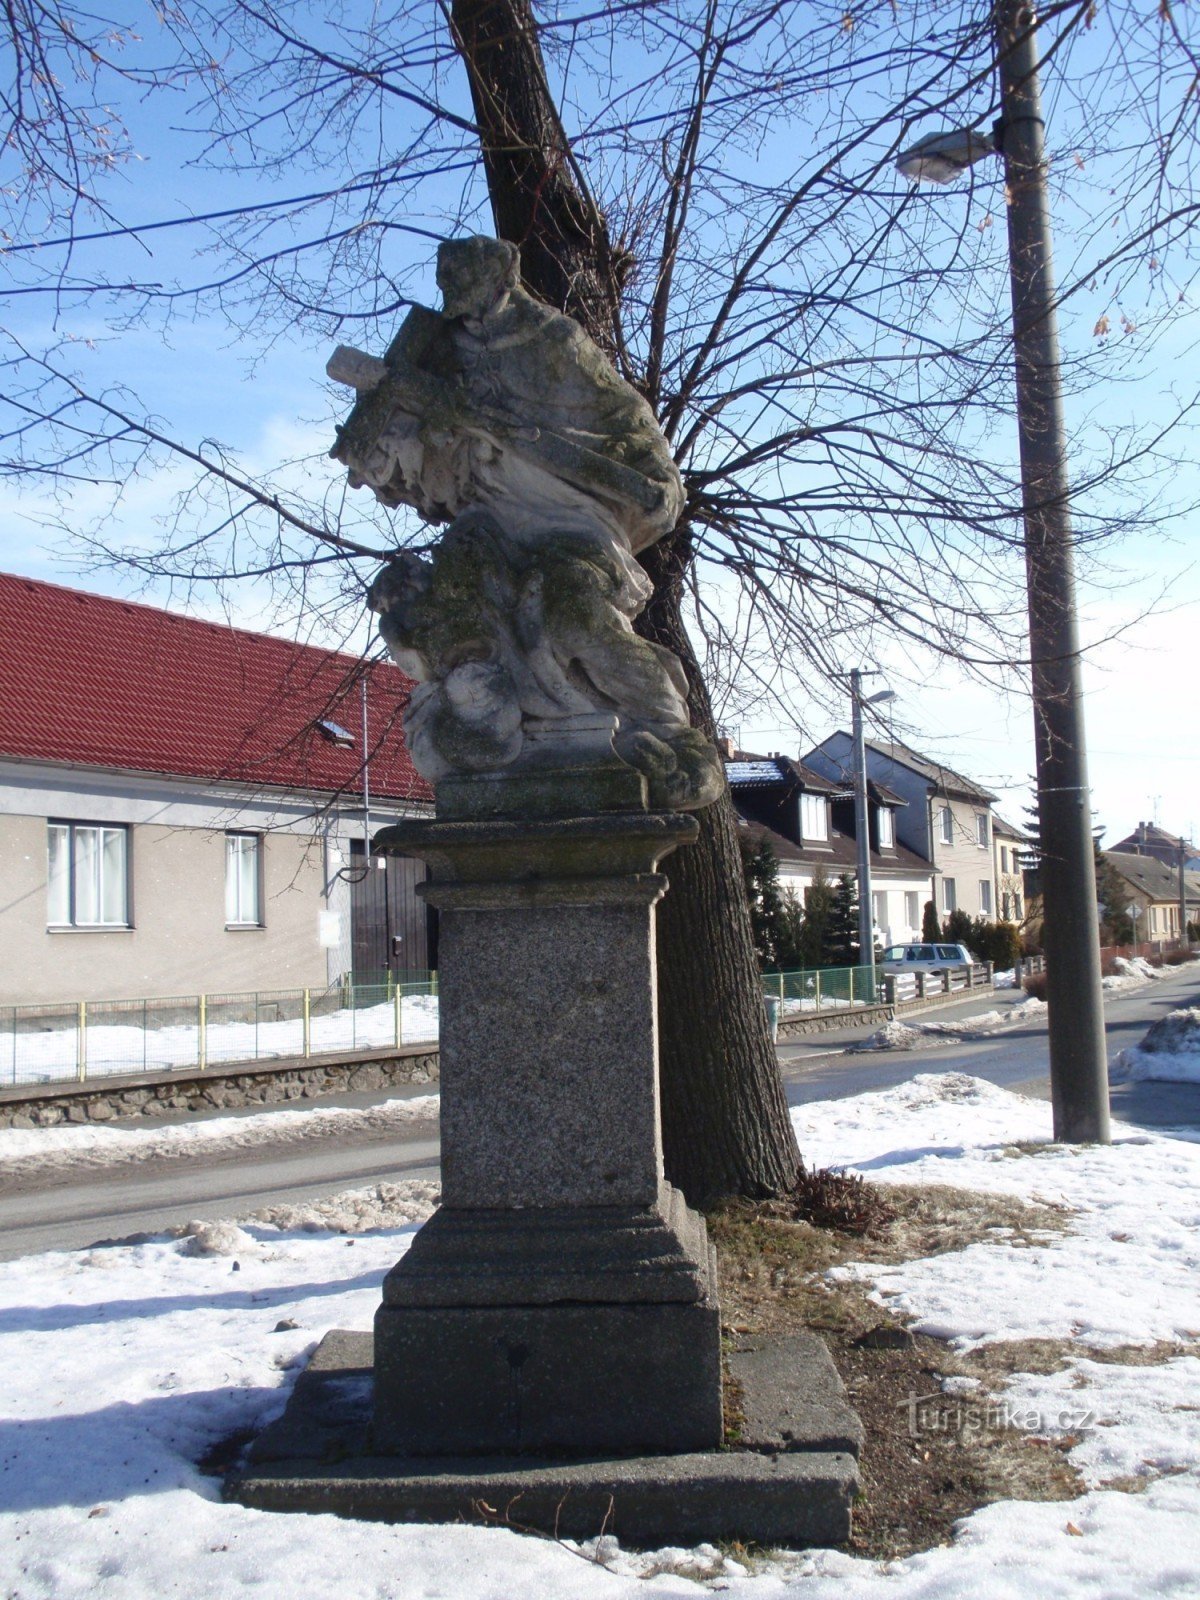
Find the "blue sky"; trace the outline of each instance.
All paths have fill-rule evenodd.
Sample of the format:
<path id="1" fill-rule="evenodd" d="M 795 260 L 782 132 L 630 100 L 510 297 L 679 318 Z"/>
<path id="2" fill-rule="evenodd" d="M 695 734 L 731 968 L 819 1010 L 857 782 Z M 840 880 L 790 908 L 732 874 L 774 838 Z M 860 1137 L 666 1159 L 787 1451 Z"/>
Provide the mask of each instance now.
<path id="1" fill-rule="evenodd" d="M 165 329 L 157 318 L 115 330 L 84 304 L 67 296 L 53 319 L 43 298 L 10 303 L 8 325 L 31 341 L 54 333 L 71 341 L 71 358 L 88 383 L 129 382 L 143 406 L 185 442 L 217 439 L 235 448 L 250 467 L 283 482 L 340 495 L 341 468 L 320 458 L 346 401 L 325 381 L 323 369 L 334 336 L 302 324 L 232 328 L 213 308 L 182 305 Z M 1094 807 L 1113 840 L 1156 812 L 1167 828 L 1200 833 L 1200 759 L 1192 726 L 1196 645 L 1200 630 L 1200 547 L 1194 518 L 1183 508 L 1163 529 L 1113 548 L 1080 590 L 1086 637 L 1092 642 L 1085 676 Z M 896 735 L 995 788 L 1007 813 L 1018 821 L 1032 764 L 1031 712 L 1017 673 L 991 688 L 969 681 L 954 666 L 898 646 L 882 646 L 870 663 L 881 666 L 900 697 L 890 709 Z M 188 164 L 200 147 L 176 101 L 129 98 L 122 103 L 139 157 L 113 174 L 109 198 L 126 225 L 322 187 L 326 173 L 227 174 Z M 93 571 L 53 524 L 55 513 L 38 484 L 0 482 L 0 568 L 105 591 L 182 604 L 180 594 L 118 570 Z M 1125 420 L 1151 421 L 1168 413 L 1168 392 L 1188 381 L 1195 331 L 1181 322 L 1132 385 L 1118 381 L 1122 363 L 1114 350 L 1107 384 L 1072 406 L 1072 420 L 1085 431 Z M 217 253 L 198 258 L 195 230 L 168 231 L 99 246 L 86 259 L 90 270 L 172 284 L 219 267 L 220 229 L 201 241 Z M 843 721 L 828 687 L 795 678 L 787 687 L 786 704 L 745 713 L 734 725 L 747 748 L 801 750 Z M 1125 308 L 1134 321 L 1166 291 L 1148 275 L 1116 290 L 1105 280 L 1090 286 L 1063 310 L 1064 342 L 1072 353 L 1091 348 L 1096 317 L 1111 309 L 1114 326 Z M 432 302 L 431 244 L 420 235 L 461 203 L 462 179 L 457 175 L 426 191 L 408 220 L 415 232 L 389 242 L 400 277 Z M 174 514 L 172 497 L 189 479 L 177 468 L 161 462 L 130 489 L 105 526 L 110 534 L 137 542 Z M 980 170 L 971 186 L 939 195 L 939 206 L 960 208 L 1003 270 L 1003 198 L 996 176 Z M 1050 84 L 1058 212 L 1079 207 L 1070 183 L 1072 156 L 1084 130 Z M 1180 434 L 1162 492 L 1181 509 L 1200 496 L 1191 435 Z M 262 592 L 250 585 L 233 602 L 234 615 L 249 623 L 309 629 L 313 619 L 268 613 Z M 61 514 L 70 528 L 88 526 L 105 507 L 104 489 L 81 484 Z M 365 646 L 368 627 L 345 612 L 333 637 Z M 387 336 L 383 325 L 364 334 L 350 327 L 340 336 L 368 345 Z M 219 615 L 217 601 L 197 593 L 186 603 Z M 1013 451 L 1012 436 L 988 446 Z"/>

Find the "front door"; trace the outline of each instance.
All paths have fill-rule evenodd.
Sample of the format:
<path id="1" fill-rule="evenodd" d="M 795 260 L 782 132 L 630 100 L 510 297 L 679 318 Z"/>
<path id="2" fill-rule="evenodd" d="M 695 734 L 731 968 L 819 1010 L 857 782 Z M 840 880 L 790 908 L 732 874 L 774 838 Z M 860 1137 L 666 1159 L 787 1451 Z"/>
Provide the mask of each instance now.
<path id="1" fill-rule="evenodd" d="M 372 857 L 369 868 L 365 867 L 363 840 L 351 840 L 351 872 L 352 960 L 354 980 L 358 983 L 380 982 L 390 973 L 396 976 L 430 970 L 436 966 L 436 916 L 416 894 L 416 888 L 427 876 L 423 862 L 404 856 Z"/>

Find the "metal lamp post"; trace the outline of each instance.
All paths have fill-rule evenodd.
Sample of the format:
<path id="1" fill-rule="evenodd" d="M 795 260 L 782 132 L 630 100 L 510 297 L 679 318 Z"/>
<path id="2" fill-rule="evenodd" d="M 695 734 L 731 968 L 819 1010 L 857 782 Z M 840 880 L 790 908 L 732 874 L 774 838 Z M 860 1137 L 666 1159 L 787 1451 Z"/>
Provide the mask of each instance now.
<path id="1" fill-rule="evenodd" d="M 862 671 L 854 668 L 850 674 L 852 705 L 853 779 L 854 788 L 858 889 L 859 965 L 874 968 L 874 944 L 869 827 L 869 815 L 863 716 L 863 705 L 879 704 L 896 698 L 894 691 L 884 690 L 864 700 L 861 689 Z"/>
<path id="2" fill-rule="evenodd" d="M 1068 1142 L 1109 1142 L 1110 1125 L 1097 909 L 1084 728 L 1069 491 L 1052 265 L 1034 10 L 1020 0 L 1000 0 L 995 19 L 1002 115 L 993 137 L 975 131 L 928 136 L 898 158 L 898 170 L 917 181 L 949 182 L 967 166 L 991 153 L 1002 154 L 1005 169 L 1018 428 L 1020 444 L 1043 896 L 1052 1102 L 1055 1139 Z"/>

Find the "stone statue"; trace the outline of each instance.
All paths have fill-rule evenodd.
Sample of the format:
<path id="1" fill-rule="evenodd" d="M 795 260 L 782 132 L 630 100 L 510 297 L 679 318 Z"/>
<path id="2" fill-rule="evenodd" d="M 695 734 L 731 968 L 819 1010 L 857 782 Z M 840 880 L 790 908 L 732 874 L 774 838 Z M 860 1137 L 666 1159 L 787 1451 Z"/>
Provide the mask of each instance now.
<path id="1" fill-rule="evenodd" d="M 672 653 L 635 635 L 631 623 L 650 597 L 651 585 L 634 556 L 673 528 L 684 504 L 681 478 L 649 407 L 573 320 L 533 299 L 520 285 L 517 247 L 476 236 L 441 245 L 436 272 L 444 309 L 413 308 L 382 361 L 342 346 L 328 364 L 329 375 L 356 388 L 359 398 L 331 453 L 348 466 L 351 486 L 369 485 L 384 505 L 412 505 L 427 522 L 451 524 L 428 558 L 399 552 L 374 583 L 369 600 L 392 655 L 417 682 L 405 724 L 414 764 L 429 780 L 616 756 L 645 775 L 652 806 L 694 810 L 717 798 L 723 771 L 712 744 L 689 725 L 683 669 Z"/>

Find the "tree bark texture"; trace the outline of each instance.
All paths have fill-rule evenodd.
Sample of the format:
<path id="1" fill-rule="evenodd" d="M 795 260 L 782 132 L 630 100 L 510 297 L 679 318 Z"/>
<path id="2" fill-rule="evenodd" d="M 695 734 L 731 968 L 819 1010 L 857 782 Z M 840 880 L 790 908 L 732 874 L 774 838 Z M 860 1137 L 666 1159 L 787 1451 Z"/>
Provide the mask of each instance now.
<path id="1" fill-rule="evenodd" d="M 626 260 L 612 251 L 605 219 L 581 183 L 571 163 L 570 149 L 548 81 L 529 0 L 452 0 L 451 17 L 456 45 L 466 65 L 497 236 L 520 246 L 523 283 L 540 298 L 574 317 L 606 352 L 612 355 L 614 322 Z"/>
<path id="2" fill-rule="evenodd" d="M 770 1035 L 745 894 L 734 808 L 727 789 L 720 801 L 697 814 L 701 833 L 695 845 L 676 852 L 665 864 L 671 888 L 658 907 L 658 964 L 660 1007 L 660 1066 L 664 1151 L 667 1174 L 693 1204 L 704 1205 L 731 1193 L 756 1198 L 779 1194 L 793 1187 L 802 1165 Z M 691 558 L 689 531 L 682 526 L 640 557 L 656 588 L 648 606 L 634 624 L 639 634 L 671 649 L 680 659 L 688 678 L 692 724 L 715 736 L 710 700 L 682 616 L 685 574 Z"/>
<path id="3" fill-rule="evenodd" d="M 732 803 L 727 795 L 699 814 L 700 839 L 667 862 L 670 890 L 659 907 L 658 933 L 662 1115 L 666 1173 L 694 1205 L 734 1194 L 765 1198 L 793 1186 L 801 1164 L 767 1024 L 745 893 Z M 571 168 L 568 143 L 549 87 L 529 0 L 452 0 L 454 36 L 468 73 L 497 233 L 521 248 L 523 283 L 533 294 L 576 318 L 596 342 L 611 353 L 625 265 L 613 257 L 604 217 Z M 711 706 L 682 617 L 684 578 L 692 553 L 688 529 L 682 526 L 641 557 L 655 587 L 652 600 L 635 625 L 640 634 L 672 648 L 686 668 L 693 723 L 714 735 Z"/>

